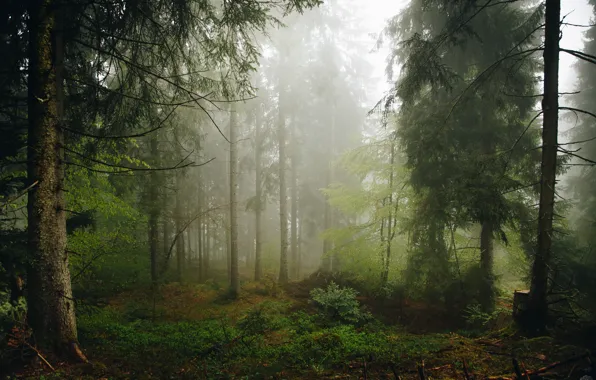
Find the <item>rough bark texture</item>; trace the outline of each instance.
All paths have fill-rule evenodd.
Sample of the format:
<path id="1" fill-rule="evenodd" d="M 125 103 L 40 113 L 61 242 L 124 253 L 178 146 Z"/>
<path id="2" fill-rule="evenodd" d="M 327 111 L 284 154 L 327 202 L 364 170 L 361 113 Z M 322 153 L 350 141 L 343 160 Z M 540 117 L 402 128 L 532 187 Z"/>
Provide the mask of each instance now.
<path id="1" fill-rule="evenodd" d="M 232 103 L 230 117 L 230 131 L 229 135 L 230 143 L 230 256 L 230 289 L 232 297 L 237 297 L 240 291 L 238 252 L 238 231 L 237 208 L 237 141 L 236 110 L 235 103 Z"/>
<path id="2" fill-rule="evenodd" d="M 156 286 L 158 279 L 157 263 L 158 251 L 158 222 L 159 218 L 158 195 L 158 190 L 159 186 L 158 181 L 158 173 L 154 170 L 150 175 L 150 185 L 148 201 L 149 211 L 149 217 L 148 221 L 149 233 L 150 257 L 151 269 L 151 275 L 152 285 Z M 152 159 L 156 159 L 159 156 L 158 147 L 157 135 L 154 133 L 151 138 L 150 143 L 151 155 Z"/>
<path id="3" fill-rule="evenodd" d="M 33 0 L 28 5 L 30 38 L 28 62 L 28 104 L 29 118 L 27 162 L 29 183 L 39 182 L 28 194 L 28 232 L 30 265 L 28 269 L 28 319 L 37 343 L 58 353 L 69 353 L 82 360 L 87 360 L 78 348 L 76 321 L 66 247 L 67 240 L 64 193 L 64 169 L 63 132 L 61 126 L 63 111 L 62 73 L 63 69 L 63 46 L 55 0 Z"/>
<path id="4" fill-rule="evenodd" d="M 288 223 L 287 206 L 286 183 L 285 173 L 286 169 L 286 144 L 285 119 L 282 108 L 282 90 L 280 90 L 278 108 L 278 134 L 279 156 L 279 170 L 280 192 L 280 241 L 281 245 L 280 250 L 280 260 L 279 283 L 284 284 L 288 282 Z"/>
<path id="5" fill-rule="evenodd" d="M 261 161 L 262 155 L 261 151 L 262 145 L 260 133 L 262 120 L 261 107 L 258 107 L 256 112 L 255 135 L 255 171 L 256 193 L 255 220 L 255 281 L 260 281 L 262 274 L 262 235 L 261 226 L 262 220 L 261 216 L 262 206 L 262 186 Z"/>
<path id="6" fill-rule="evenodd" d="M 544 64 L 544 96 L 542 102 L 543 115 L 541 181 L 539 209 L 538 245 L 533 264 L 528 310 L 525 319 L 533 326 L 527 326 L 527 328 L 540 332 L 545 330 L 548 312 L 547 296 L 548 284 L 548 269 L 550 262 L 552 241 L 557 155 L 558 113 L 558 80 L 559 62 L 560 0 L 546 0 Z"/>
<path id="7" fill-rule="evenodd" d="M 489 312 L 494 309 L 495 295 L 494 272 L 493 268 L 494 266 L 493 230 L 491 222 L 485 222 L 481 224 L 480 243 L 480 267 L 481 275 L 480 302 L 484 311 Z"/>

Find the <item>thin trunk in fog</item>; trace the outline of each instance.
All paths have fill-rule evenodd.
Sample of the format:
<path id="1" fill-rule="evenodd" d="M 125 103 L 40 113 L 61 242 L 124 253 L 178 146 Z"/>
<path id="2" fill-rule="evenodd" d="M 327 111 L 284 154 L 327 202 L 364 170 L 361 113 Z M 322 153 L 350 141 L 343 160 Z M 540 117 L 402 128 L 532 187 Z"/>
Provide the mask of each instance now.
<path id="1" fill-rule="evenodd" d="M 331 111 L 330 136 L 330 146 L 328 150 L 329 151 L 327 166 L 326 185 L 327 189 L 333 181 L 334 174 L 332 162 L 333 158 L 335 133 L 335 107 L 332 107 Z M 323 259 L 322 270 L 330 272 L 329 271 L 335 270 L 334 265 L 335 258 L 331 256 L 331 251 L 333 250 L 333 246 L 332 242 L 329 238 L 325 238 L 323 244 Z M 328 200 L 325 200 L 324 219 L 324 230 L 330 230 L 333 226 L 333 210 L 332 210 Z"/>
<path id="2" fill-rule="evenodd" d="M 238 256 L 238 232 L 237 209 L 237 141 L 236 108 L 235 103 L 231 103 L 229 140 L 230 138 L 230 236 L 230 278 L 231 292 L 232 296 L 237 297 L 240 291 Z"/>
<path id="3" fill-rule="evenodd" d="M 288 225 L 286 186 L 285 172 L 286 168 L 286 146 L 285 117 L 283 113 L 283 94 L 283 87 L 280 88 L 278 104 L 278 135 L 279 157 L 280 205 L 280 241 L 281 245 L 280 250 L 280 262 L 279 283 L 284 284 L 288 282 Z"/>
<path id="4" fill-rule="evenodd" d="M 205 219 L 205 223 L 204 236 L 203 242 L 204 242 L 202 267 L 203 269 L 203 280 L 207 280 L 209 277 L 209 262 L 211 250 L 210 221 L 208 215 Z"/>
<path id="5" fill-rule="evenodd" d="M 295 120 L 293 120 L 292 128 L 291 149 L 290 163 L 291 167 L 291 259 L 292 277 L 298 280 L 298 252 L 297 241 L 298 199 L 297 167 L 297 152 L 298 148 L 297 139 L 297 129 Z"/>
<path id="6" fill-rule="evenodd" d="M 261 151 L 262 147 L 261 137 L 262 109 L 260 101 L 256 111 L 255 132 L 255 171 L 256 195 L 255 218 L 255 281 L 260 281 L 262 274 L 262 249 L 261 212 L 263 207 L 262 192 L 261 164 L 262 155 Z"/>
<path id="7" fill-rule="evenodd" d="M 493 236 L 493 230 L 492 223 L 488 222 L 484 222 L 481 224 L 480 245 L 480 267 L 482 280 L 480 292 L 481 305 L 484 311 L 489 312 L 493 310 L 495 298 L 495 292 L 493 271 L 494 261 Z"/>
<path id="8" fill-rule="evenodd" d="M 198 198 L 197 201 L 197 209 L 198 214 L 197 223 L 197 243 L 198 265 L 199 267 L 198 272 L 199 281 L 201 282 L 204 280 L 205 274 L 203 259 L 204 254 L 203 243 L 203 218 L 202 213 L 204 208 L 203 205 L 204 201 L 203 182 L 201 170 L 199 166 L 198 170 L 197 187 L 198 188 L 197 193 Z M 201 154 L 201 137 L 200 132 L 197 138 L 197 149 L 200 162 Z"/>
<path id="9" fill-rule="evenodd" d="M 176 170 L 175 176 L 176 174 L 175 215 L 174 217 L 175 221 L 176 234 L 180 234 L 183 227 L 183 209 L 181 196 L 182 188 L 182 170 Z M 176 246 L 177 268 L 177 278 L 179 282 L 183 282 L 185 259 L 185 254 L 184 249 L 185 249 L 183 236 L 179 236 L 175 242 Z M 180 144 L 176 135 L 175 140 L 176 144 Z"/>
<path id="10" fill-rule="evenodd" d="M 301 279 L 302 257 L 302 239 L 303 223 L 298 224 L 298 231 L 297 252 L 297 260 L 296 271 L 296 275 L 297 281 Z"/>
<path id="11" fill-rule="evenodd" d="M 544 72 L 544 94 L 542 102 L 543 117 L 541 178 L 539 208 L 538 245 L 533 264 L 529 302 L 528 319 L 535 329 L 541 332 L 545 330 L 548 312 L 547 294 L 548 288 L 548 275 L 551 256 L 557 159 L 558 109 L 559 44 L 561 1 L 557 0 L 546 0 L 545 19 Z"/>
<path id="12" fill-rule="evenodd" d="M 395 154 L 396 144 L 393 140 L 391 144 L 390 163 L 389 190 L 388 204 L 389 206 L 389 214 L 387 218 L 387 228 L 385 250 L 385 256 L 383 262 L 383 269 L 381 277 L 381 281 L 383 285 L 386 285 L 388 281 L 389 270 L 391 257 L 391 251 L 392 241 L 395 235 L 394 214 L 393 196 L 394 186 L 394 174 Z"/>
<path id="13" fill-rule="evenodd" d="M 64 138 L 62 126 L 63 118 L 63 70 L 64 53 L 59 2 L 50 0 L 33 0 L 28 3 L 29 28 L 28 67 L 28 131 L 27 172 L 29 184 L 38 183 L 28 193 L 28 247 L 30 262 L 28 269 L 28 321 L 33 330 L 36 343 L 60 353 L 68 352 L 81 360 L 87 360 L 78 347 L 77 329 L 66 246 L 67 242 L 64 190 Z"/>
<path id="14" fill-rule="evenodd" d="M 151 269 L 151 279 L 153 288 L 157 285 L 158 275 L 157 268 L 158 246 L 158 224 L 159 218 L 158 191 L 159 187 L 158 180 L 158 172 L 153 170 L 150 174 L 149 193 L 148 201 L 149 211 L 149 218 L 148 222 L 149 232 L 150 257 Z M 157 162 L 159 158 L 158 145 L 158 138 L 157 133 L 153 133 L 151 137 L 150 143 L 151 159 Z"/>
<path id="15" fill-rule="evenodd" d="M 169 239 L 170 235 L 170 224 L 168 218 L 168 198 L 167 189 L 165 185 L 162 189 L 162 208 L 161 212 L 162 216 L 163 231 L 163 253 L 165 258 L 167 256 L 170 248 L 170 243 Z"/>

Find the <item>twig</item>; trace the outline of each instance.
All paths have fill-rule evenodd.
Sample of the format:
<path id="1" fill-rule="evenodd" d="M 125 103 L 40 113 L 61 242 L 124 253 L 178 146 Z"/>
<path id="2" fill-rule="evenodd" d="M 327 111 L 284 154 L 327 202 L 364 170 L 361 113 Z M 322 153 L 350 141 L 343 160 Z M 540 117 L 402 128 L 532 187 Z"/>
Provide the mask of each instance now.
<path id="1" fill-rule="evenodd" d="M 586 351 L 586 353 L 569 358 L 565 360 L 559 361 L 533 371 L 528 371 L 527 370 L 526 375 L 530 376 L 542 373 L 559 366 L 571 363 L 578 360 L 588 357 L 589 357 L 589 355 Z"/>
<path id="2" fill-rule="evenodd" d="M 43 356 L 36 348 L 27 342 L 24 342 L 26 346 L 27 346 L 33 350 L 34 350 L 38 357 L 53 371 L 55 371 L 55 369 Z"/>
<path id="3" fill-rule="evenodd" d="M 365 357 L 363 360 L 363 376 L 364 380 L 367 380 L 367 362 Z"/>
<path id="4" fill-rule="evenodd" d="M 23 191 L 13 198 L 10 198 L 0 206 L 0 208 L 3 208 L 12 202 L 13 202 L 18 199 L 24 195 L 30 190 L 34 187 L 40 182 L 38 181 L 36 181 L 34 182 L 23 190 Z"/>

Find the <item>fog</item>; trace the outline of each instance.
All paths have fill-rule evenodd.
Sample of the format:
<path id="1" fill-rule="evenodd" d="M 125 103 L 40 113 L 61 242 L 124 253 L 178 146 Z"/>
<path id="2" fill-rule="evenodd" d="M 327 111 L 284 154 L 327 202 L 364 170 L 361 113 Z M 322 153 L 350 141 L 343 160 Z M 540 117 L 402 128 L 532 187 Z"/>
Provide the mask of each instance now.
<path id="1" fill-rule="evenodd" d="M 0 16 L 0 174 L 0 375 L 33 378 L 53 374 L 61 378 L 269 378 L 451 378 L 594 377 L 589 350 L 594 348 L 596 300 L 595 214 L 596 114 L 596 4 L 594 0 L 328 0 L 230 1 L 51 0 L 22 2 L 8 0 Z"/>

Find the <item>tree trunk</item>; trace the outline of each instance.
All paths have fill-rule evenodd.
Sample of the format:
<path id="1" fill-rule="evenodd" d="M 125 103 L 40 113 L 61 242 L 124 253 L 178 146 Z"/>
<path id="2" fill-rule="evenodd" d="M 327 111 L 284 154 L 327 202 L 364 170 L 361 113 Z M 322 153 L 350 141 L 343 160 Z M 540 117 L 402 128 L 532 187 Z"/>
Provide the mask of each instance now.
<path id="1" fill-rule="evenodd" d="M 298 195 L 297 172 L 297 139 L 296 132 L 297 130 L 295 121 L 293 121 L 292 130 L 292 135 L 291 144 L 292 148 L 291 159 L 291 230 L 291 259 L 292 277 L 298 280 L 298 255 L 297 238 L 298 240 L 297 232 L 298 210 Z"/>
<path id="2" fill-rule="evenodd" d="M 261 151 L 262 145 L 260 133 L 262 118 L 262 112 L 261 105 L 260 102 L 256 112 L 255 135 L 255 171 L 256 193 L 255 218 L 255 281 L 260 281 L 262 274 L 262 236 L 261 225 L 262 221 L 261 214 L 263 207 L 262 192 L 261 163 L 262 155 Z"/>
<path id="3" fill-rule="evenodd" d="M 235 103 L 232 103 L 230 113 L 230 131 L 229 135 L 230 141 L 230 236 L 230 274 L 231 296 L 237 297 L 240 291 L 238 247 L 238 232 L 237 209 L 237 143 L 236 108 Z"/>
<path id="4" fill-rule="evenodd" d="M 167 257 L 170 247 L 171 242 L 170 241 L 170 224 L 168 218 L 168 196 L 166 187 L 164 186 L 162 190 L 162 210 L 163 237 L 163 251 L 164 257 Z"/>
<path id="5" fill-rule="evenodd" d="M 297 259 L 296 274 L 297 280 L 300 280 L 302 275 L 302 241 L 303 223 L 300 223 L 298 227 L 298 231 L 297 252 Z"/>
<path id="6" fill-rule="evenodd" d="M 185 259 L 183 231 L 182 234 L 181 231 L 183 227 L 182 212 L 182 201 L 181 197 L 182 177 L 180 170 L 176 170 L 176 189 L 175 222 L 176 234 L 180 233 L 183 236 L 179 236 L 176 240 L 176 246 L 177 268 L 177 279 L 181 284 L 184 280 L 184 269 Z"/>
<path id="7" fill-rule="evenodd" d="M 37 343 L 59 353 L 69 353 L 77 359 L 87 361 L 79 349 L 75 313 L 66 248 L 67 241 L 64 193 L 64 151 L 62 145 L 64 141 L 62 126 L 63 118 L 63 68 L 64 52 L 60 16 L 56 0 L 31 0 L 28 9 L 29 18 L 28 87 L 28 141 L 27 160 L 28 182 L 38 184 L 28 192 L 28 245 L 30 264 L 28 268 L 28 319 Z"/>
<path id="8" fill-rule="evenodd" d="M 207 280 L 209 277 L 209 261 L 211 249 L 210 223 L 209 219 L 206 217 L 205 221 L 204 240 L 203 238 L 204 243 L 203 254 L 203 265 L 202 263 L 203 271 L 203 280 Z"/>
<path id="9" fill-rule="evenodd" d="M 330 138 L 330 145 L 327 166 L 328 164 L 327 170 L 326 187 L 329 187 L 333 181 L 334 174 L 332 164 L 334 147 L 335 121 L 334 106 L 331 111 Z M 323 245 L 323 261 L 322 270 L 329 272 L 333 270 L 334 262 L 333 264 L 334 258 L 330 256 L 333 248 L 332 242 L 329 238 L 325 238 Z M 333 209 L 332 211 L 328 199 L 325 200 L 324 219 L 324 230 L 330 230 L 333 226 Z"/>
<path id="10" fill-rule="evenodd" d="M 204 280 L 205 275 L 204 270 L 204 265 L 203 258 L 204 254 L 203 239 L 204 232 L 203 231 L 204 226 L 203 221 L 203 217 L 202 213 L 204 208 L 203 204 L 204 200 L 203 181 L 201 173 L 202 168 L 199 167 L 197 177 L 198 184 L 197 197 L 198 195 L 197 204 L 197 209 L 198 215 L 197 222 L 197 249 L 199 268 L 198 272 L 199 282 L 205 281 Z M 197 153 L 200 162 L 201 156 L 201 137 L 200 132 L 197 138 Z"/>
<path id="11" fill-rule="evenodd" d="M 159 238 L 158 240 L 158 219 L 159 221 L 158 192 L 159 187 L 158 178 L 158 172 L 153 170 L 150 174 L 149 203 L 149 218 L 148 222 L 149 226 L 149 241 L 150 249 L 151 277 L 152 285 L 155 289 L 158 279 L 157 264 Z M 153 133 L 150 140 L 151 158 L 157 163 L 159 158 L 157 134 Z"/>
<path id="12" fill-rule="evenodd" d="M 495 296 L 495 289 L 493 268 L 494 264 L 493 233 L 493 228 L 491 222 L 483 222 L 481 226 L 480 243 L 480 269 L 481 273 L 480 302 L 484 312 L 490 312 L 494 310 Z"/>
<path id="13" fill-rule="evenodd" d="M 392 242 L 394 235 L 394 230 L 396 226 L 392 225 L 393 219 L 393 198 L 394 176 L 395 150 L 395 143 L 396 142 L 392 141 L 391 149 L 390 162 L 389 195 L 388 200 L 390 212 L 387 218 L 387 235 L 385 251 L 385 257 L 383 261 L 382 285 L 386 285 L 388 281 L 388 277 L 390 264 L 391 254 L 391 248 Z"/>
<path id="14" fill-rule="evenodd" d="M 279 93 L 278 112 L 278 134 L 279 156 L 280 206 L 280 260 L 279 283 L 285 285 L 288 281 L 288 222 L 287 207 L 286 184 L 285 174 L 286 168 L 286 153 L 285 120 L 282 107 L 283 107 L 282 98 L 283 88 L 281 88 Z"/>
<path id="15" fill-rule="evenodd" d="M 543 115 L 541 179 L 539 209 L 538 244 L 532 269 L 532 275 L 528 308 L 525 320 L 531 321 L 532 326 L 526 326 L 531 330 L 542 333 L 546 328 L 548 312 L 547 294 L 548 288 L 548 268 L 550 264 L 552 240 L 557 160 L 558 116 L 558 80 L 559 64 L 560 0 L 546 0 L 545 22 L 544 75 L 544 96 L 542 102 Z"/>

